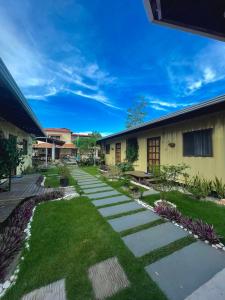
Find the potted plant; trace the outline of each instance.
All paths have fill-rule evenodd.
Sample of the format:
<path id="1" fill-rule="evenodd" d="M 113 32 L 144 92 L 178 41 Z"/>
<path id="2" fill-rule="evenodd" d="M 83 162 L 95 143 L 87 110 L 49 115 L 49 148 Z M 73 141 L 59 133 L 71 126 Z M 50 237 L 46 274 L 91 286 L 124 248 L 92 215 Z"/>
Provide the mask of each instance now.
<path id="1" fill-rule="evenodd" d="M 69 181 L 70 173 L 67 167 L 66 166 L 62 166 L 62 168 L 61 166 L 59 170 L 60 178 L 60 186 L 65 187 L 69 185 Z"/>

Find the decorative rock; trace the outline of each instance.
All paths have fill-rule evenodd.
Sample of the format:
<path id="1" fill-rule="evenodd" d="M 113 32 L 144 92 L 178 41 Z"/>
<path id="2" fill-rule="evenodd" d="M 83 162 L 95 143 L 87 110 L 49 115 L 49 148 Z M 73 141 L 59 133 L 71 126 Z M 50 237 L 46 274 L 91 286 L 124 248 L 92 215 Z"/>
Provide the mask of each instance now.
<path id="1" fill-rule="evenodd" d="M 189 231 L 189 234 L 192 234 L 192 231 Z"/>
<path id="2" fill-rule="evenodd" d="M 222 246 L 220 244 L 216 244 L 217 248 L 222 249 Z"/>
<path id="3" fill-rule="evenodd" d="M 223 247 L 222 250 L 225 251 L 225 247 Z"/>
<path id="4" fill-rule="evenodd" d="M 3 289 L 2 284 L 0 284 L 0 295 L 2 293 Z"/>
<path id="5" fill-rule="evenodd" d="M 224 247 L 223 243 L 219 243 L 220 246 Z"/>
<path id="6" fill-rule="evenodd" d="M 207 240 L 203 241 L 207 244 L 209 244 L 209 241 Z"/>
<path id="7" fill-rule="evenodd" d="M 10 278 L 10 280 L 11 282 L 15 280 L 15 275 L 12 275 Z"/>
<path id="8" fill-rule="evenodd" d="M 24 260 L 24 257 L 21 257 L 21 260 Z"/>
<path id="9" fill-rule="evenodd" d="M 187 231 L 186 227 L 185 229 L 184 227 L 184 231 Z"/>
<path id="10" fill-rule="evenodd" d="M 183 229 L 184 228 L 181 224 L 180 227 L 181 228 Z"/>
<path id="11" fill-rule="evenodd" d="M 217 249 L 217 246 L 214 244 L 212 244 L 212 247 L 216 249 Z"/>
<path id="12" fill-rule="evenodd" d="M 9 288 L 11 284 L 9 280 L 7 280 L 3 285 L 3 289 L 5 289 Z"/>
<path id="13" fill-rule="evenodd" d="M 198 239 L 198 235 L 194 235 L 195 238 Z"/>

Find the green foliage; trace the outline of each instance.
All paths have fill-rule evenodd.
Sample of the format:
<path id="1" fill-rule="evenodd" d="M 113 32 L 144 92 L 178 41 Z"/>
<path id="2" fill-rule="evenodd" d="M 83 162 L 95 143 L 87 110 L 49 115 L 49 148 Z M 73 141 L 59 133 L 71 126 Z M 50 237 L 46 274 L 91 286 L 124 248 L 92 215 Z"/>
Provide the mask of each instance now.
<path id="1" fill-rule="evenodd" d="M 142 199 L 143 197 L 144 190 L 140 187 L 135 185 L 136 186 L 132 186 L 130 189 L 130 190 L 132 193 L 134 198 Z"/>
<path id="2" fill-rule="evenodd" d="M 120 162 L 122 163 L 118 163 L 117 166 L 120 170 L 122 173 L 129 171 L 133 171 L 134 169 L 133 164 L 129 162 Z"/>
<path id="3" fill-rule="evenodd" d="M 70 173 L 69 169 L 65 166 L 60 166 L 59 169 L 59 174 L 61 177 L 62 178 L 69 178 L 70 177 Z"/>
<path id="4" fill-rule="evenodd" d="M 220 179 L 217 177 L 215 177 L 215 179 L 213 183 L 213 187 L 215 191 L 217 194 L 217 195 L 220 199 L 224 199 L 225 197 L 225 185 L 222 181 L 222 179 Z"/>
<path id="5" fill-rule="evenodd" d="M 143 123 L 145 118 L 147 115 L 146 109 L 147 105 L 147 103 L 144 98 L 141 98 L 140 100 L 135 103 L 132 107 L 127 110 L 127 117 L 126 126 L 127 128 L 131 128 L 139 125 Z"/>
<path id="6" fill-rule="evenodd" d="M 211 193 L 212 189 L 212 182 L 200 177 L 201 176 L 196 175 L 189 180 L 186 188 L 192 195 L 198 199 L 204 198 L 208 196 Z"/>
<path id="7" fill-rule="evenodd" d="M 96 146 L 96 144 L 97 140 L 101 138 L 101 134 L 95 131 L 89 136 L 91 137 L 78 137 L 74 143 L 76 145 L 80 152 L 80 154 L 84 154 L 89 153 L 91 149 Z"/>
<path id="8" fill-rule="evenodd" d="M 127 188 L 129 188 L 131 184 L 130 181 L 131 180 L 127 177 L 129 176 L 125 176 L 123 180 L 122 178 L 122 185 Z"/>
<path id="9" fill-rule="evenodd" d="M 106 172 L 106 176 L 111 179 L 113 179 L 121 177 L 121 172 L 120 168 L 116 165 L 117 166 L 110 166 L 108 172 L 107 174 Z"/>
<path id="10" fill-rule="evenodd" d="M 5 138 L 1 138 L 0 141 L 0 179 L 8 177 L 10 179 L 9 182 L 9 190 L 11 187 L 11 177 L 12 171 L 18 167 L 19 166 L 21 166 L 21 170 L 24 162 L 23 148 L 22 150 L 18 147 L 16 139 L 12 138 L 7 139 Z"/>
<path id="11" fill-rule="evenodd" d="M 128 139 L 127 142 L 126 154 L 126 158 L 128 162 L 133 163 L 138 160 L 138 154 L 139 148 L 138 143 L 136 138 L 131 138 L 133 139 Z"/>
<path id="12" fill-rule="evenodd" d="M 176 165 L 163 165 L 159 167 L 154 169 L 155 175 L 156 175 L 158 179 L 157 188 L 159 190 L 161 195 L 161 199 L 165 199 L 166 192 L 170 191 L 175 188 L 179 180 L 182 180 L 185 176 L 186 178 L 186 171 L 188 167 L 184 164 L 180 164 Z"/>

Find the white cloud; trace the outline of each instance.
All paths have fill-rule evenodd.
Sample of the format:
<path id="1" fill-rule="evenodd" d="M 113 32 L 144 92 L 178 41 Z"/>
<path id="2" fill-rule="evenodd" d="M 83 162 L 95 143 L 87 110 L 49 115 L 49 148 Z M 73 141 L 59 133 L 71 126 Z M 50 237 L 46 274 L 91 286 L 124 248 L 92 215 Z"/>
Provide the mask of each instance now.
<path id="1" fill-rule="evenodd" d="M 113 83 L 116 79 L 100 67 L 97 62 L 89 61 L 81 54 L 80 50 L 65 42 L 66 46 L 68 44 L 67 51 L 67 55 L 59 61 L 55 61 L 51 59 L 51 51 L 47 50 L 43 40 L 41 40 L 37 30 L 29 18 L 31 14 L 29 4 L 20 6 L 15 3 L 11 2 L 12 6 L 9 11 L 8 6 L 0 6 L 0 55 L 26 97 L 32 100 L 46 100 L 60 93 L 77 90 L 77 95 L 97 101 L 102 104 L 112 108 L 117 108 L 114 104 L 109 101 L 105 95 L 105 86 Z M 51 41 L 54 37 L 58 39 L 57 32 L 52 32 L 56 28 L 46 28 L 45 35 L 49 31 L 49 41 L 45 41 L 48 45 L 55 41 Z M 92 96 L 89 91 L 96 91 Z M 61 50 L 59 47 L 58 51 L 63 51 L 63 44 Z M 17 26 L 21 23 L 24 26 Z"/>
<path id="2" fill-rule="evenodd" d="M 163 111 L 169 111 L 169 108 L 173 108 L 178 109 L 184 108 L 195 104 L 197 104 L 193 102 L 191 103 L 187 103 L 175 102 L 162 100 L 147 96 L 146 99 L 148 100 L 150 107 L 156 110 Z"/>

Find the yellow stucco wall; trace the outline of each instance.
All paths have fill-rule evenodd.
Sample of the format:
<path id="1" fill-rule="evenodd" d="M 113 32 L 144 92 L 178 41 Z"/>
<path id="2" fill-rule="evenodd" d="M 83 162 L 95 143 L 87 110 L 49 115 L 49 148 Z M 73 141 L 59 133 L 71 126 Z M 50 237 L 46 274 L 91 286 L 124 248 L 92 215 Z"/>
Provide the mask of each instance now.
<path id="1" fill-rule="evenodd" d="M 153 137 L 161 136 L 161 149 L 160 154 L 161 158 L 160 165 L 185 163 L 190 167 L 189 171 L 190 175 L 194 175 L 198 173 L 208 179 L 213 179 L 217 176 L 225 181 L 225 111 L 207 116 L 196 118 L 177 123 L 177 124 L 141 132 L 132 137 L 137 137 L 139 148 L 139 159 L 134 164 L 136 170 L 147 171 L 147 139 Z M 207 129 L 212 127 L 213 131 L 213 157 L 183 157 L 183 133 L 203 129 Z M 133 136 L 132 135 L 109 141 L 111 147 L 110 154 L 106 156 L 106 164 L 111 165 L 115 163 L 115 142 L 121 142 L 123 146 L 122 149 L 122 156 L 125 160 L 126 139 Z M 175 147 L 171 148 L 168 144 L 171 143 L 175 143 Z"/>
<path id="2" fill-rule="evenodd" d="M 60 140 L 63 141 L 65 141 L 67 143 L 72 143 L 72 137 L 71 133 L 58 132 L 54 131 L 47 131 L 46 129 L 46 134 L 49 136 L 60 136 Z"/>
<path id="3" fill-rule="evenodd" d="M 0 118 L 0 131 L 2 131 L 4 135 L 5 138 L 8 138 L 10 134 L 13 135 L 17 137 L 17 141 L 18 143 L 23 141 L 23 139 L 27 140 L 28 150 L 27 154 L 28 155 L 24 156 L 24 160 L 23 169 L 25 169 L 32 166 L 32 136 L 15 126 L 11 123 L 8 122 L 3 119 Z M 17 174 L 21 174 L 21 168 L 20 165 L 17 169 Z"/>

